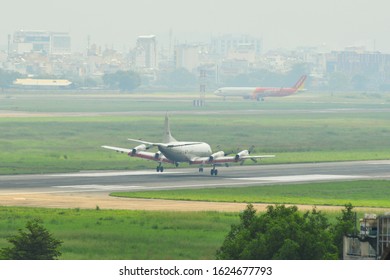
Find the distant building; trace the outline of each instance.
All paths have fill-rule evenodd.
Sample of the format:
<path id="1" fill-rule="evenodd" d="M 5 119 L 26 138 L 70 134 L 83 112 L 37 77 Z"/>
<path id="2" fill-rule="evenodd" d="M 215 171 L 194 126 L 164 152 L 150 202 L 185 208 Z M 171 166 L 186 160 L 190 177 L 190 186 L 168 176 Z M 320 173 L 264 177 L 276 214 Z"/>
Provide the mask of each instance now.
<path id="1" fill-rule="evenodd" d="M 326 58 L 327 62 L 326 69 L 328 73 L 341 72 L 345 74 L 350 77 L 352 77 L 355 75 L 363 75 L 367 74 L 376 76 L 380 80 L 389 81 L 388 73 L 390 70 L 390 54 L 385 54 L 378 52 L 369 52 L 359 49 L 348 48 L 344 51 L 334 51 L 328 54 Z"/>
<path id="2" fill-rule="evenodd" d="M 157 45 L 156 36 L 154 35 L 148 35 L 144 36 L 140 36 L 137 38 L 137 42 L 135 56 L 135 64 L 137 68 L 141 68 L 156 69 L 158 64 L 157 59 Z"/>
<path id="3" fill-rule="evenodd" d="M 51 45 L 50 54 L 54 55 L 58 55 L 71 54 L 71 39 L 68 33 L 62 32 L 52 32 L 51 35 L 51 39 L 50 41 Z"/>
<path id="4" fill-rule="evenodd" d="M 244 50 L 248 53 L 253 53 L 256 55 L 261 55 L 262 44 L 260 39 L 247 35 L 224 35 L 222 36 L 218 36 L 211 39 L 211 52 L 222 57 L 226 57 L 230 53 L 235 52 L 239 52 Z"/>
<path id="5" fill-rule="evenodd" d="M 175 48 L 174 56 L 175 66 L 177 68 L 184 68 L 191 72 L 192 72 L 199 67 L 200 63 L 200 56 L 201 48 L 199 45 L 195 45 L 183 44 L 181 45 L 176 45 Z"/>
<path id="6" fill-rule="evenodd" d="M 27 31 L 21 30 L 15 32 L 13 38 L 13 52 L 17 54 L 21 54 L 33 52 L 37 52 L 49 55 L 56 55 L 71 54 L 71 41 L 70 37 L 68 33 L 55 32 L 45 31 Z"/>

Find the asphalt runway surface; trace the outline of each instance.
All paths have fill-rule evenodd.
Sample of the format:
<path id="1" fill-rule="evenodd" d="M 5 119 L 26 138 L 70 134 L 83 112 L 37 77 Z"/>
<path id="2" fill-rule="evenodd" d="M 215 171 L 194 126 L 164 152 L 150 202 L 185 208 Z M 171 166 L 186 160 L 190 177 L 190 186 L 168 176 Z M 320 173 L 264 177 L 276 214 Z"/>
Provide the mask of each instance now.
<path id="1" fill-rule="evenodd" d="M 163 173 L 158 173 L 154 170 L 132 171 L 92 171 L 75 173 L 32 175 L 0 176 L 0 205 L 7 206 L 22 206 L 68 208 L 103 208 L 116 209 L 201 211 L 208 210 L 219 210 L 226 211 L 242 209 L 243 205 L 238 203 L 216 203 L 133 199 L 110 197 L 109 193 L 116 191 L 139 191 L 173 189 L 196 188 L 244 187 L 254 185 L 287 184 L 305 182 L 339 181 L 369 179 L 379 179 L 390 180 L 390 160 L 384 161 L 365 161 L 295 164 L 237 166 L 227 167 L 219 167 L 219 176 L 211 176 L 207 167 L 204 173 L 199 173 L 197 167 L 189 168 L 166 168 Z"/>

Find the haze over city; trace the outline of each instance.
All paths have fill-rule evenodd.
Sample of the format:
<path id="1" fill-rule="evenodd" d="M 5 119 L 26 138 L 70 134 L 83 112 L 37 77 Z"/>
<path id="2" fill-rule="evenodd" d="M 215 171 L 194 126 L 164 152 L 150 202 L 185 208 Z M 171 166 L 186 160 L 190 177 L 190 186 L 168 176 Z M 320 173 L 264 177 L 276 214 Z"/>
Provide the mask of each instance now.
<path id="1" fill-rule="evenodd" d="M 239 1 L 207 0 L 189 1 L 173 0 L 157 1 L 151 0 L 137 1 L 115 0 L 111 1 L 73 0 L 64 1 L 58 0 L 38 0 L 34 1 L 16 0 L 3 5 L 0 23 L 0 47 L 6 49 L 8 34 L 12 35 L 17 30 L 51 30 L 68 32 L 72 38 L 72 51 L 86 50 L 88 35 L 92 42 L 99 45 L 113 47 L 120 50 L 134 47 L 137 35 L 156 34 L 160 46 L 169 44 L 169 39 L 181 42 L 191 42 L 208 41 L 211 36 L 225 34 L 247 34 L 263 39 L 263 50 L 279 48 L 294 48 L 300 46 L 316 46 L 323 45 L 331 49 L 341 49 L 347 46 L 365 46 L 367 50 L 386 52 L 390 52 L 390 39 L 387 35 L 389 1 L 382 0 L 342 0 L 322 0 L 318 1 L 306 0 L 287 1 L 243 0 Z"/>

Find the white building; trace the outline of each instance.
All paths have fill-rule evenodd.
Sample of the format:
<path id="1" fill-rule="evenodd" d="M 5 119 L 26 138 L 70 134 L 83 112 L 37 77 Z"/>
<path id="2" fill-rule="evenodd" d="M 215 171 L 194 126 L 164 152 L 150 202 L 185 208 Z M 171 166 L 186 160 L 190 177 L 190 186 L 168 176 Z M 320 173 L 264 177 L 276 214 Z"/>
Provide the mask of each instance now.
<path id="1" fill-rule="evenodd" d="M 158 64 L 157 59 L 157 45 L 156 36 L 154 35 L 148 35 L 144 36 L 139 36 L 137 39 L 137 43 L 135 55 L 135 64 L 137 68 L 139 68 L 156 69 Z"/>
<path id="2" fill-rule="evenodd" d="M 70 37 L 68 33 L 59 32 L 41 31 L 27 31 L 21 30 L 15 32 L 13 38 L 13 52 L 20 54 L 28 53 L 33 52 L 37 52 L 50 55 L 55 54 L 62 55 L 71 53 L 71 41 Z"/>

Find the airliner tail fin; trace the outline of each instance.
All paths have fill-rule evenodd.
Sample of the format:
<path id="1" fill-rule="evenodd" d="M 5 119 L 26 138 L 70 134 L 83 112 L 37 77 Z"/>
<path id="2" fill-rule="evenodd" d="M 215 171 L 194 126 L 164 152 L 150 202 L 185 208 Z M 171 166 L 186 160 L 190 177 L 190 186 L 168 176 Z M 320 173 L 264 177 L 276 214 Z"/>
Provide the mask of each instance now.
<path id="1" fill-rule="evenodd" d="M 294 89 L 298 90 L 302 90 L 304 87 L 304 83 L 307 77 L 308 76 L 304 75 L 300 77 L 300 78 L 293 87 Z"/>

